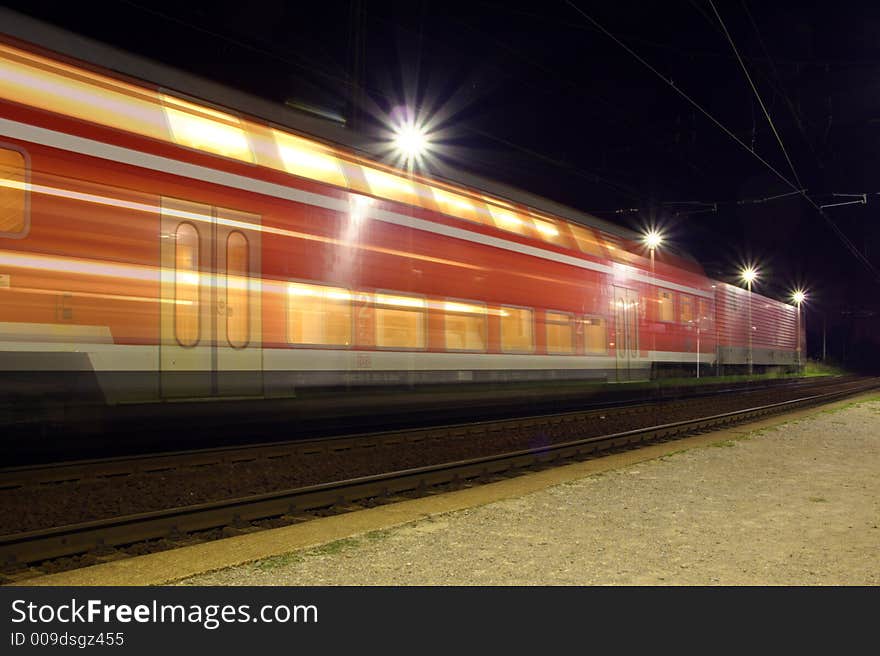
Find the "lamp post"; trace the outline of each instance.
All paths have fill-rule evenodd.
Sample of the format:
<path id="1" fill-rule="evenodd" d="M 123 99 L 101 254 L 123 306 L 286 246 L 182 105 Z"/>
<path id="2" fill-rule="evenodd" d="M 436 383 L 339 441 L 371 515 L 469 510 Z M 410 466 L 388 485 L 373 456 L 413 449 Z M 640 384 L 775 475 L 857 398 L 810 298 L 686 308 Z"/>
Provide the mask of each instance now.
<path id="1" fill-rule="evenodd" d="M 752 323 L 751 300 L 751 293 L 752 283 L 757 277 L 757 271 L 751 266 L 747 266 L 741 272 L 741 279 L 746 282 L 748 293 L 748 297 L 747 301 L 748 305 L 748 359 L 748 374 L 750 378 L 753 374 L 753 360 L 752 337 L 753 328 Z"/>
<path id="2" fill-rule="evenodd" d="M 655 301 L 654 305 L 655 321 L 658 310 L 659 295 L 656 287 L 655 272 L 655 249 L 659 247 L 663 241 L 663 236 L 657 229 L 651 228 L 644 234 L 643 239 L 644 243 L 648 247 L 650 256 L 651 280 L 651 284 L 653 288 L 652 292 Z M 651 330 L 652 340 L 652 351 L 656 351 L 656 330 Z"/>
<path id="3" fill-rule="evenodd" d="M 802 370 L 802 351 L 801 328 L 801 306 L 806 298 L 806 293 L 802 290 L 798 289 L 793 292 L 792 299 L 796 305 L 797 309 L 797 365 L 799 370 Z"/>

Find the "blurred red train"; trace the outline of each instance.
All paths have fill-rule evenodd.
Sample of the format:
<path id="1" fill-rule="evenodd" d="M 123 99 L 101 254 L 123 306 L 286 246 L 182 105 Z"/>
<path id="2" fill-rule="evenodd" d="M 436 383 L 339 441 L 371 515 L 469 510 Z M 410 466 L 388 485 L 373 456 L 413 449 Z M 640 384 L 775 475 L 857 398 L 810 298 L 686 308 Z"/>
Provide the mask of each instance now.
<path id="1" fill-rule="evenodd" d="M 10 390 L 23 375 L 38 372 L 78 384 L 91 379 L 108 402 L 251 396 L 284 396 L 301 386 L 592 378 L 623 380 L 646 378 L 663 366 L 701 367 L 706 375 L 722 365 L 742 365 L 748 356 L 747 306 L 751 304 L 754 365 L 793 367 L 801 344 L 795 307 L 709 279 L 693 260 L 663 251 L 652 268 L 637 234 L 553 203 L 483 181 L 432 179 L 385 166 L 353 148 L 330 144 L 328 129 L 296 114 L 2 11 L 0 49 L 0 368 Z M 46 50 L 45 44 L 64 44 L 65 55 Z"/>

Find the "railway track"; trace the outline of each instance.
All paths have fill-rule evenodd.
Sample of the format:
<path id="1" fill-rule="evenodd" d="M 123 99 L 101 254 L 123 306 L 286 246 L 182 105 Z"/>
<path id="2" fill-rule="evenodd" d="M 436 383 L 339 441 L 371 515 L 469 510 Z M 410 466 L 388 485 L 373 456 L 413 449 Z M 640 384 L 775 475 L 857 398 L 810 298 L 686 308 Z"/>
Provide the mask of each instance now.
<path id="1" fill-rule="evenodd" d="M 442 486 L 495 476 L 514 475 L 530 468 L 590 457 L 607 450 L 678 437 L 786 411 L 835 400 L 880 387 L 878 378 L 827 384 L 784 401 L 614 433 L 599 435 L 492 455 L 253 495 L 0 536 L 0 564 L 30 563 L 171 536 L 181 535 L 272 518 L 297 521 L 308 513 L 328 509 L 342 510 L 356 503 L 380 503 L 395 496 L 418 493 Z M 554 425 L 567 424 L 573 428 L 595 419 L 597 411 L 592 411 L 415 431 L 414 441 L 436 439 L 438 431 L 475 436 L 508 429 L 514 421 L 519 429 L 538 431 Z M 96 475 L 123 476 L 138 466 L 140 471 L 154 471 L 172 466 L 173 453 L 160 456 L 61 466 L 48 476 L 51 481 L 68 480 L 70 476 Z M 255 447 L 214 450 L 184 454 L 189 463 L 215 461 L 219 458 L 272 458 L 265 450 L 258 455 Z M 366 439 L 402 439 L 394 434 L 329 440 L 322 448 L 341 450 L 364 447 Z M 282 454 L 286 445 L 275 444 L 262 447 Z M 4 472 L 3 485 L 11 484 L 13 472 Z M 311 446 L 297 443 L 299 449 L 319 448 L 317 443 Z M 645 412 L 646 408 L 627 408 L 631 412 Z"/>
<path id="2" fill-rule="evenodd" d="M 517 385 L 503 389 L 482 387 L 449 387 L 441 390 L 417 389 L 400 392 L 369 393 L 361 390 L 348 393 L 311 396 L 305 393 L 294 399 L 250 399 L 210 403 L 201 401 L 72 408 L 72 415 L 98 413 L 94 420 L 46 422 L 37 414 L 29 416 L 26 408 L 18 408 L 18 414 L 28 415 L 26 423 L 9 425 L 0 418 L 0 432 L 7 432 L 0 444 L 0 479 L 14 467 L 34 469 L 49 463 L 122 460 L 173 452 L 205 450 L 202 445 L 241 447 L 350 436 L 352 424 L 361 427 L 362 432 L 408 431 L 478 420 L 503 420 L 527 407 L 532 415 L 608 409 L 737 393 L 776 389 L 792 389 L 816 384 L 816 378 L 804 379 L 763 379 L 735 382 L 710 382 L 699 385 L 673 385 L 657 383 L 646 387 L 561 384 L 558 388 Z M 284 436 L 279 438 L 279 426 L 283 426 Z"/>
<path id="3" fill-rule="evenodd" d="M 650 412 L 662 404 L 665 409 L 692 407 L 696 413 L 700 406 L 709 404 L 719 396 L 732 393 L 752 395 L 770 391 L 786 391 L 821 388 L 826 385 L 839 385 L 858 379 L 848 376 L 825 380 L 805 379 L 778 384 L 738 387 L 714 387 L 710 390 L 694 389 L 691 394 L 640 402 L 627 401 L 579 410 L 536 415 L 499 420 L 495 419 L 457 424 L 305 439 L 300 439 L 135 455 L 7 467 L 0 468 L 0 490 L 26 485 L 60 483 L 81 480 L 119 477 L 142 473 L 159 472 L 188 467 L 202 467 L 216 464 L 268 460 L 289 456 L 316 456 L 327 453 L 434 439 L 438 436 L 464 430 L 476 434 L 499 428 L 515 429 L 543 425 L 549 416 L 582 422 L 594 419 L 636 415 Z"/>

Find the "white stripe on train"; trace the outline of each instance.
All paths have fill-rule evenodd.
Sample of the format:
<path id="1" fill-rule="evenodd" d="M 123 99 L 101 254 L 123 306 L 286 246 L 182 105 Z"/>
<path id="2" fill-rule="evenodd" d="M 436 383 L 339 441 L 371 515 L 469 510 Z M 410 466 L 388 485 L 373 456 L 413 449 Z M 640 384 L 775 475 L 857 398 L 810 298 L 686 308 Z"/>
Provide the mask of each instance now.
<path id="1" fill-rule="evenodd" d="M 615 357 L 607 355 L 560 355 L 460 353 L 414 351 L 410 352 L 292 348 L 263 348 L 263 372 L 306 371 L 395 371 L 484 370 L 506 369 L 510 370 L 567 369 L 614 369 L 617 365 Z M 23 342 L 0 342 L 0 351 L 40 353 L 81 353 L 87 356 L 91 366 L 80 369 L 57 369 L 47 360 L 34 371 L 81 370 L 101 372 L 153 372 L 159 369 L 159 346 L 41 342 Z M 649 357 L 631 358 L 634 366 L 646 365 L 652 360 L 675 362 L 696 362 L 696 354 L 692 352 L 649 352 Z M 701 353 L 700 361 L 708 364 L 715 361 L 715 353 Z M 21 371 L 21 360 L 8 370 Z M 0 371 L 5 369 L 0 357 Z"/>

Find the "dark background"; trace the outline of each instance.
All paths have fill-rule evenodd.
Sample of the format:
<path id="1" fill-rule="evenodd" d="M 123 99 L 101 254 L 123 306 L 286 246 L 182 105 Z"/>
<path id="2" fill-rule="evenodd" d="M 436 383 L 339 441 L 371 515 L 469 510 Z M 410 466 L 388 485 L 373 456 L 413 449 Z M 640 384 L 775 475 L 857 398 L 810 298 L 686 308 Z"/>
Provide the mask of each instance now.
<path id="1" fill-rule="evenodd" d="M 315 112 L 382 140 L 388 137 L 388 121 L 410 106 L 433 128 L 434 165 L 463 168 L 638 230 L 651 223 L 662 227 L 671 243 L 690 252 L 713 278 L 734 282 L 743 263 L 755 263 L 762 274 L 754 290 L 784 300 L 796 286 L 808 288 L 805 312 L 810 357 L 822 358 L 824 332 L 828 359 L 861 368 L 880 366 L 880 260 L 880 5 L 852 2 L 761 2 L 753 0 L 676 0 L 665 2 L 554 0 L 536 3 L 333 0 L 305 3 L 276 0 L 192 2 L 28 2 L 6 2 L 9 7 L 81 34 L 268 99 Z M 736 47 L 761 99 L 756 96 L 729 41 Z M 859 203 L 820 210 L 821 205 L 854 201 Z"/>

